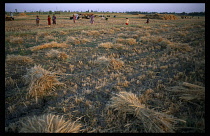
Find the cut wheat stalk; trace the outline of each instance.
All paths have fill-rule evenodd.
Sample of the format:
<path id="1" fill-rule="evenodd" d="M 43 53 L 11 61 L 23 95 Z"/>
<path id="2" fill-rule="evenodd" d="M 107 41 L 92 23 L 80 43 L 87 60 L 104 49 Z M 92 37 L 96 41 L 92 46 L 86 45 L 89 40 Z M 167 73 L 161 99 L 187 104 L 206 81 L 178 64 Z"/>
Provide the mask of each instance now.
<path id="1" fill-rule="evenodd" d="M 38 98 L 40 98 L 44 96 L 48 95 L 52 93 L 53 90 L 54 92 L 56 88 L 54 87 L 59 86 L 65 86 L 65 84 L 58 81 L 56 73 L 51 72 L 46 70 L 41 67 L 41 65 L 37 65 L 39 66 L 35 66 L 28 70 L 27 74 L 24 77 L 26 85 L 27 84 L 29 84 L 28 89 L 28 95 L 36 98 L 36 102 L 38 102 Z"/>
<path id="2" fill-rule="evenodd" d="M 136 117 L 142 121 L 145 131 L 149 133 L 162 133 L 167 132 L 172 133 L 174 132 L 174 128 L 173 124 L 179 121 L 172 116 L 149 109 L 143 104 L 142 105 L 142 100 L 140 99 L 134 94 L 130 92 L 120 92 L 118 95 L 111 98 L 111 103 L 108 107 L 112 108 L 120 113 L 126 113 L 135 115 L 135 117 Z"/>

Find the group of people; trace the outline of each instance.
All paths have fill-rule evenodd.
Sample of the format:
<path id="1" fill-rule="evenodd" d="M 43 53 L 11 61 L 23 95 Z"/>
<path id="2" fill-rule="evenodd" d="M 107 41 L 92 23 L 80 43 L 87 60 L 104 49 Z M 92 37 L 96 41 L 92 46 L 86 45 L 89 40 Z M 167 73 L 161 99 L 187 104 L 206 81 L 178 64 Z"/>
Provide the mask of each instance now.
<path id="1" fill-rule="evenodd" d="M 50 28 L 51 24 L 51 18 L 49 14 L 48 16 L 48 20 L 47 18 L 48 22 L 48 25 Z M 56 24 L 56 16 L 54 14 L 52 18 L 53 24 Z M 40 20 L 39 16 L 37 16 L 36 21 L 36 25 L 39 26 L 39 20 Z"/>
<path id="2" fill-rule="evenodd" d="M 93 24 L 94 24 L 94 17 L 93 13 L 90 17 L 90 23 Z M 49 14 L 48 16 L 48 25 L 50 28 L 51 24 L 51 18 Z M 56 17 L 54 14 L 52 18 L 53 24 L 56 24 Z M 39 20 L 40 20 L 39 16 L 37 16 L 36 21 L 36 25 L 39 26 Z M 77 16 L 73 14 L 73 22 L 75 23 L 77 19 Z M 126 18 L 126 23 L 124 24 L 128 25 L 129 24 L 129 20 L 130 19 Z M 148 25 L 149 21 L 149 17 L 146 22 Z"/>

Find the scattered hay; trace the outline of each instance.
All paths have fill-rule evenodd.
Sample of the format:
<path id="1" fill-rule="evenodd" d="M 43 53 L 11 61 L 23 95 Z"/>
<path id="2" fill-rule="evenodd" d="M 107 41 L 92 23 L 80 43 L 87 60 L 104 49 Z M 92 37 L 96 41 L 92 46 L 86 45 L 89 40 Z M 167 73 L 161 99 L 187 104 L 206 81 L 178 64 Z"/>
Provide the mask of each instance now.
<path id="1" fill-rule="evenodd" d="M 167 47 L 170 51 L 170 49 L 176 50 L 182 52 L 187 52 L 192 51 L 192 48 L 189 44 L 185 43 L 180 44 L 182 43 L 169 43 L 167 46 Z"/>
<path id="2" fill-rule="evenodd" d="M 29 117 L 25 117 L 18 121 L 18 123 L 13 123 L 8 127 L 11 128 L 14 132 L 16 127 L 18 129 L 16 130 L 20 133 L 76 133 L 80 132 L 80 128 L 83 126 L 81 124 L 77 122 L 79 120 L 74 121 L 70 120 L 65 121 L 64 116 L 55 115 L 51 114 L 44 114 L 44 115 Z"/>
<path id="3" fill-rule="evenodd" d="M 205 101 L 205 87 L 204 87 L 197 85 L 185 82 L 184 82 L 178 86 L 170 87 L 166 88 L 167 91 L 175 93 L 178 95 L 179 99 L 186 101 L 193 101 L 197 102 L 196 101 L 200 102 L 201 101 Z"/>
<path id="4" fill-rule="evenodd" d="M 23 65 L 31 63 L 33 63 L 33 59 L 27 56 L 15 55 L 11 54 L 13 55 L 7 55 L 6 59 L 6 63 L 9 64 L 19 64 Z"/>
<path id="5" fill-rule="evenodd" d="M 109 63 L 109 68 L 116 70 L 122 68 L 124 66 L 124 62 L 118 59 L 111 59 Z"/>
<path id="6" fill-rule="evenodd" d="M 43 37 L 45 38 L 44 39 L 48 41 L 57 39 L 53 36 L 51 35 L 47 35 Z"/>
<path id="7" fill-rule="evenodd" d="M 70 45 L 68 45 L 65 43 L 58 43 L 53 41 L 53 42 L 48 43 L 41 45 L 35 46 L 30 48 L 31 51 L 36 51 L 41 49 L 50 48 L 58 47 L 61 48 L 65 48 L 69 46 Z"/>
<path id="8" fill-rule="evenodd" d="M 92 42 L 90 40 L 86 38 L 83 38 L 79 41 L 83 44 L 84 44 L 88 42 Z"/>
<path id="9" fill-rule="evenodd" d="M 114 44 L 110 42 L 105 42 L 107 43 L 101 43 L 97 46 L 101 48 L 112 49 L 110 48 L 115 49 L 122 49 L 126 46 L 125 45 L 118 43 Z"/>
<path id="10" fill-rule="evenodd" d="M 10 43 L 14 43 L 18 44 L 23 43 L 23 38 L 21 37 L 15 37 L 11 36 L 9 37 L 9 41 Z"/>
<path id="11" fill-rule="evenodd" d="M 132 38 L 122 39 L 124 38 L 117 38 L 116 41 L 117 43 L 121 43 L 129 45 L 133 45 L 137 44 L 136 39 Z"/>
<path id="12" fill-rule="evenodd" d="M 105 42 L 107 43 L 101 43 L 97 46 L 99 47 L 106 48 L 112 48 L 113 47 L 113 43 L 109 42 Z"/>
<path id="13" fill-rule="evenodd" d="M 50 58 L 56 58 L 54 59 L 64 60 L 68 58 L 69 57 L 65 52 L 61 52 L 57 50 L 51 49 L 50 51 L 46 53 L 46 56 Z"/>
<path id="14" fill-rule="evenodd" d="M 77 40 L 79 39 L 71 36 L 68 36 L 66 39 L 66 43 L 70 43 L 75 45 L 80 44 L 80 40 Z"/>
<path id="15" fill-rule="evenodd" d="M 39 65 L 37 66 L 35 66 L 28 70 L 26 75 L 24 75 L 25 83 L 28 84 L 29 84 L 28 89 L 28 95 L 36 98 L 36 102 L 38 102 L 38 98 L 42 98 L 44 96 L 49 95 L 53 92 L 51 91 L 55 91 L 57 85 L 58 86 L 64 86 L 64 84 L 58 81 L 56 74 L 57 73 L 53 73 L 44 69 Z"/>
<path id="16" fill-rule="evenodd" d="M 123 61 L 118 59 L 115 59 L 111 58 L 113 59 L 107 58 L 104 56 L 100 57 L 98 57 L 97 60 L 93 61 L 96 63 L 94 64 L 99 64 L 104 66 L 110 69 L 112 69 L 116 70 L 122 68 L 124 66 L 124 62 Z"/>
<path id="17" fill-rule="evenodd" d="M 127 114 L 131 114 L 140 119 L 143 124 L 143 125 L 145 132 L 152 133 L 159 133 L 170 132 L 168 133 L 174 132 L 174 128 L 173 123 L 177 122 L 176 121 L 173 117 L 166 114 L 165 114 L 146 108 L 141 99 L 140 99 L 134 94 L 130 92 L 123 92 L 125 91 L 121 92 L 116 96 L 112 96 L 110 105 L 107 106 L 115 111 L 118 111 L 118 114 L 122 114 L 126 113 Z M 149 89 L 148 93 L 152 93 L 150 91 Z"/>

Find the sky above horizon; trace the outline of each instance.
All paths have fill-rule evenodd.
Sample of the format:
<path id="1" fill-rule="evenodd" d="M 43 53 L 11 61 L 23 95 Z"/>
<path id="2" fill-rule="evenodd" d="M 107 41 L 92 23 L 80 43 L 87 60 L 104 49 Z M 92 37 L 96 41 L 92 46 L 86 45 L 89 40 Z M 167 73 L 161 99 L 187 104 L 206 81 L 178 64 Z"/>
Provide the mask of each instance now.
<path id="1" fill-rule="evenodd" d="M 61 11 L 59 10 L 66 11 L 64 10 L 69 11 L 67 10 L 74 11 L 80 11 L 84 12 L 88 10 L 98 11 L 98 12 L 102 11 L 117 12 L 136 11 L 147 12 L 173 12 L 180 13 L 184 12 L 188 13 L 193 12 L 205 12 L 205 3 L 5 3 L 5 11 L 10 12 L 15 12 L 16 8 L 18 12 L 22 12 L 27 11 L 27 12 L 36 11 L 50 11 L 48 10 L 55 11 Z"/>

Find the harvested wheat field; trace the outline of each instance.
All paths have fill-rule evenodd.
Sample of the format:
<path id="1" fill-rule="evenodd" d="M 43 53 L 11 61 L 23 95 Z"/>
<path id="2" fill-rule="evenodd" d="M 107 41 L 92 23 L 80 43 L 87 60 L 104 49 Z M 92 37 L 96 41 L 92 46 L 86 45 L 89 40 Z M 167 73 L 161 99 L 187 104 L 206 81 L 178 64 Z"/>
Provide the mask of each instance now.
<path id="1" fill-rule="evenodd" d="M 23 18 L 5 22 L 5 132 L 26 133 L 121 133 L 205 133 L 205 17 L 186 19 L 182 19 L 178 16 L 175 20 L 151 19 L 149 24 L 145 24 L 146 20 L 138 15 L 134 15 L 122 13 L 117 13 L 115 19 L 110 12 L 111 17 L 107 20 L 103 20 L 96 16 L 95 23 L 91 25 L 88 19 L 80 19 L 73 23 L 66 14 L 57 16 L 57 24 L 47 28 L 46 15 L 40 15 L 40 26 L 36 26 L 35 21 L 35 15 L 28 15 Z M 125 25 L 125 19 L 127 16 L 130 20 L 129 25 Z"/>

